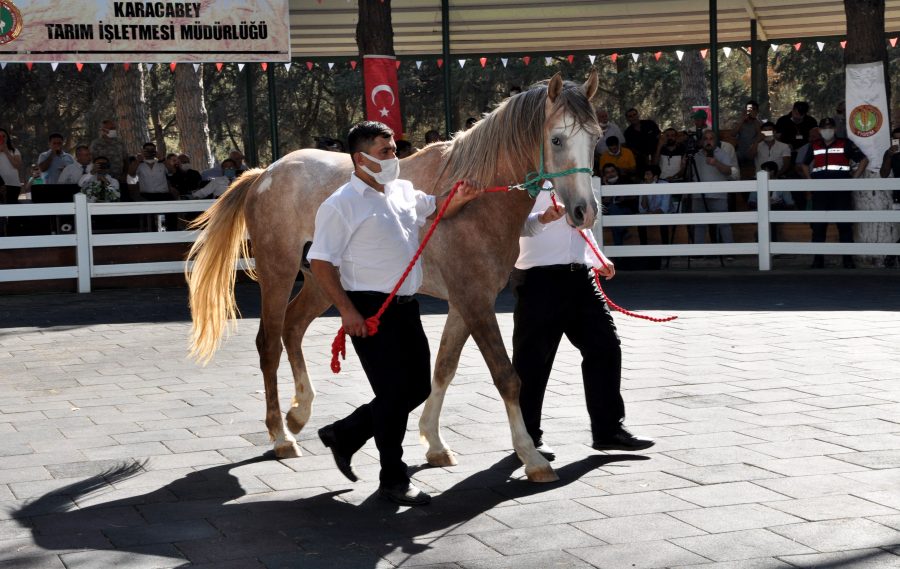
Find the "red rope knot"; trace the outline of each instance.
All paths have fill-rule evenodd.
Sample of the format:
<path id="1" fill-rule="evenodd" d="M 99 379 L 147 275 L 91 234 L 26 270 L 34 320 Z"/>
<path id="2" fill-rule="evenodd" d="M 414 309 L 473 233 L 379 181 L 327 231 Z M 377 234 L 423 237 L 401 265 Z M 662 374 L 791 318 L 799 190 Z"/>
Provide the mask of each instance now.
<path id="1" fill-rule="evenodd" d="M 332 351 L 331 370 L 336 374 L 340 372 L 342 367 L 340 361 L 346 359 L 346 331 L 342 326 L 338 331 L 332 343 Z M 380 323 L 379 313 L 365 320 L 369 337 L 370 336 L 377 334 Z"/>

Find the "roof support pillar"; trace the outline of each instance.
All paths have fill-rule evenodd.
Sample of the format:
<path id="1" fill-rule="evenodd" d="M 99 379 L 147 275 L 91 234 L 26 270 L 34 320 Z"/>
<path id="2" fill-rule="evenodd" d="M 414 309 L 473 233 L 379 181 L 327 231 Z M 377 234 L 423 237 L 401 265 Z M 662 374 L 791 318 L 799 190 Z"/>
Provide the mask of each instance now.
<path id="1" fill-rule="evenodd" d="M 452 126 L 452 113 L 451 102 L 452 98 L 451 87 L 450 42 L 449 0 L 441 0 L 442 26 L 442 46 L 443 68 L 444 98 L 445 124 L 445 139 L 449 139 Z"/>
<path id="2" fill-rule="evenodd" d="M 245 69 L 245 84 L 246 110 L 247 114 L 246 131 L 244 135 L 244 143 L 245 147 L 243 150 L 247 163 L 251 166 L 255 167 L 259 164 L 255 136 L 255 120 L 254 111 L 255 107 L 254 72 L 254 65 L 250 64 L 246 64 Z"/>
<path id="3" fill-rule="evenodd" d="M 718 45 L 717 22 L 717 0 L 709 0 L 709 46 L 711 74 L 710 86 L 711 127 L 717 132 L 719 128 L 718 77 L 719 73 L 718 62 Z"/>
<path id="4" fill-rule="evenodd" d="M 271 151 L 272 153 L 270 163 L 273 163 L 280 158 L 279 145 L 277 98 L 275 72 L 275 63 L 269 63 L 267 70 L 268 101 L 269 105 L 269 121 L 271 144 Z"/>

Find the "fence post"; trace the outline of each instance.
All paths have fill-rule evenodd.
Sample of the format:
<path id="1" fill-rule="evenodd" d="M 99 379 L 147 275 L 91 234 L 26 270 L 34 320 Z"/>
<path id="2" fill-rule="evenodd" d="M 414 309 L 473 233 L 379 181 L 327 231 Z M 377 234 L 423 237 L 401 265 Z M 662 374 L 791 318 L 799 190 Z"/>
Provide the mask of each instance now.
<path id="1" fill-rule="evenodd" d="M 78 280 L 78 293 L 91 293 L 91 275 L 92 271 L 91 252 L 91 230 L 86 195 L 82 193 L 74 193 L 75 215 L 76 261 Z"/>
<path id="2" fill-rule="evenodd" d="M 604 245 L 603 228 L 603 221 L 602 186 L 599 177 L 592 176 L 591 179 L 592 192 L 597 200 L 597 213 L 592 231 L 596 242 L 601 249 Z"/>
<path id="3" fill-rule="evenodd" d="M 770 211 L 769 192 L 769 182 L 768 173 L 764 170 L 757 172 L 757 202 L 758 224 L 759 270 L 764 271 L 771 270 L 771 247 L 770 222 L 769 215 Z"/>

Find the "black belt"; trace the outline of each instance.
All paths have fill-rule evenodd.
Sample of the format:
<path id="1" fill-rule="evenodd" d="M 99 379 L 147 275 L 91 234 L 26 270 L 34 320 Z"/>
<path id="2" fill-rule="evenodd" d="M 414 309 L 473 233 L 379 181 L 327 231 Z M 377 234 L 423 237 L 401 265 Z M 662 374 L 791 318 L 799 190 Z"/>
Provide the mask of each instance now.
<path id="1" fill-rule="evenodd" d="M 348 295 L 352 296 L 356 295 L 360 296 L 376 298 L 380 298 L 382 301 L 388 297 L 388 293 L 373 291 L 348 291 Z M 399 304 L 406 304 L 415 300 L 415 296 L 409 295 L 395 295 L 392 300 L 392 303 Z"/>
<path id="2" fill-rule="evenodd" d="M 568 263 L 570 264 L 547 265 L 533 267 L 525 270 L 532 271 L 568 271 L 570 272 L 583 271 L 587 269 L 586 265 L 582 263 Z"/>

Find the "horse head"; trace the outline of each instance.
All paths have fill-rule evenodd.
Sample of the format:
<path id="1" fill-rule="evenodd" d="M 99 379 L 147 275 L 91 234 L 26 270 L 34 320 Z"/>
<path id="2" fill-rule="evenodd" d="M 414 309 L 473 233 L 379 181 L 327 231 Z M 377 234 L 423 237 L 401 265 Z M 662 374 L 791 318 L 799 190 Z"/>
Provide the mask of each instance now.
<path id="1" fill-rule="evenodd" d="M 599 130 L 590 102 L 598 87 L 598 76 L 593 70 L 584 85 L 563 81 L 558 73 L 548 82 L 542 138 L 543 172 L 550 177 L 555 191 L 567 209 L 567 221 L 574 227 L 589 229 L 593 225 L 597 212 L 597 205 L 590 183 L 593 155 Z"/>
<path id="2" fill-rule="evenodd" d="M 596 72 L 592 72 L 588 80 L 583 84 L 562 80 L 558 73 L 550 80 L 534 86 L 504 101 L 467 131 L 457 133 L 444 151 L 445 161 L 440 178 L 450 181 L 469 179 L 487 186 L 525 184 L 535 192 L 546 180 L 550 180 L 567 211 L 568 222 L 575 227 L 588 228 L 593 224 L 598 208 L 589 182 L 593 160 L 593 150 L 600 132 L 590 100 L 597 91 L 598 81 Z"/>

